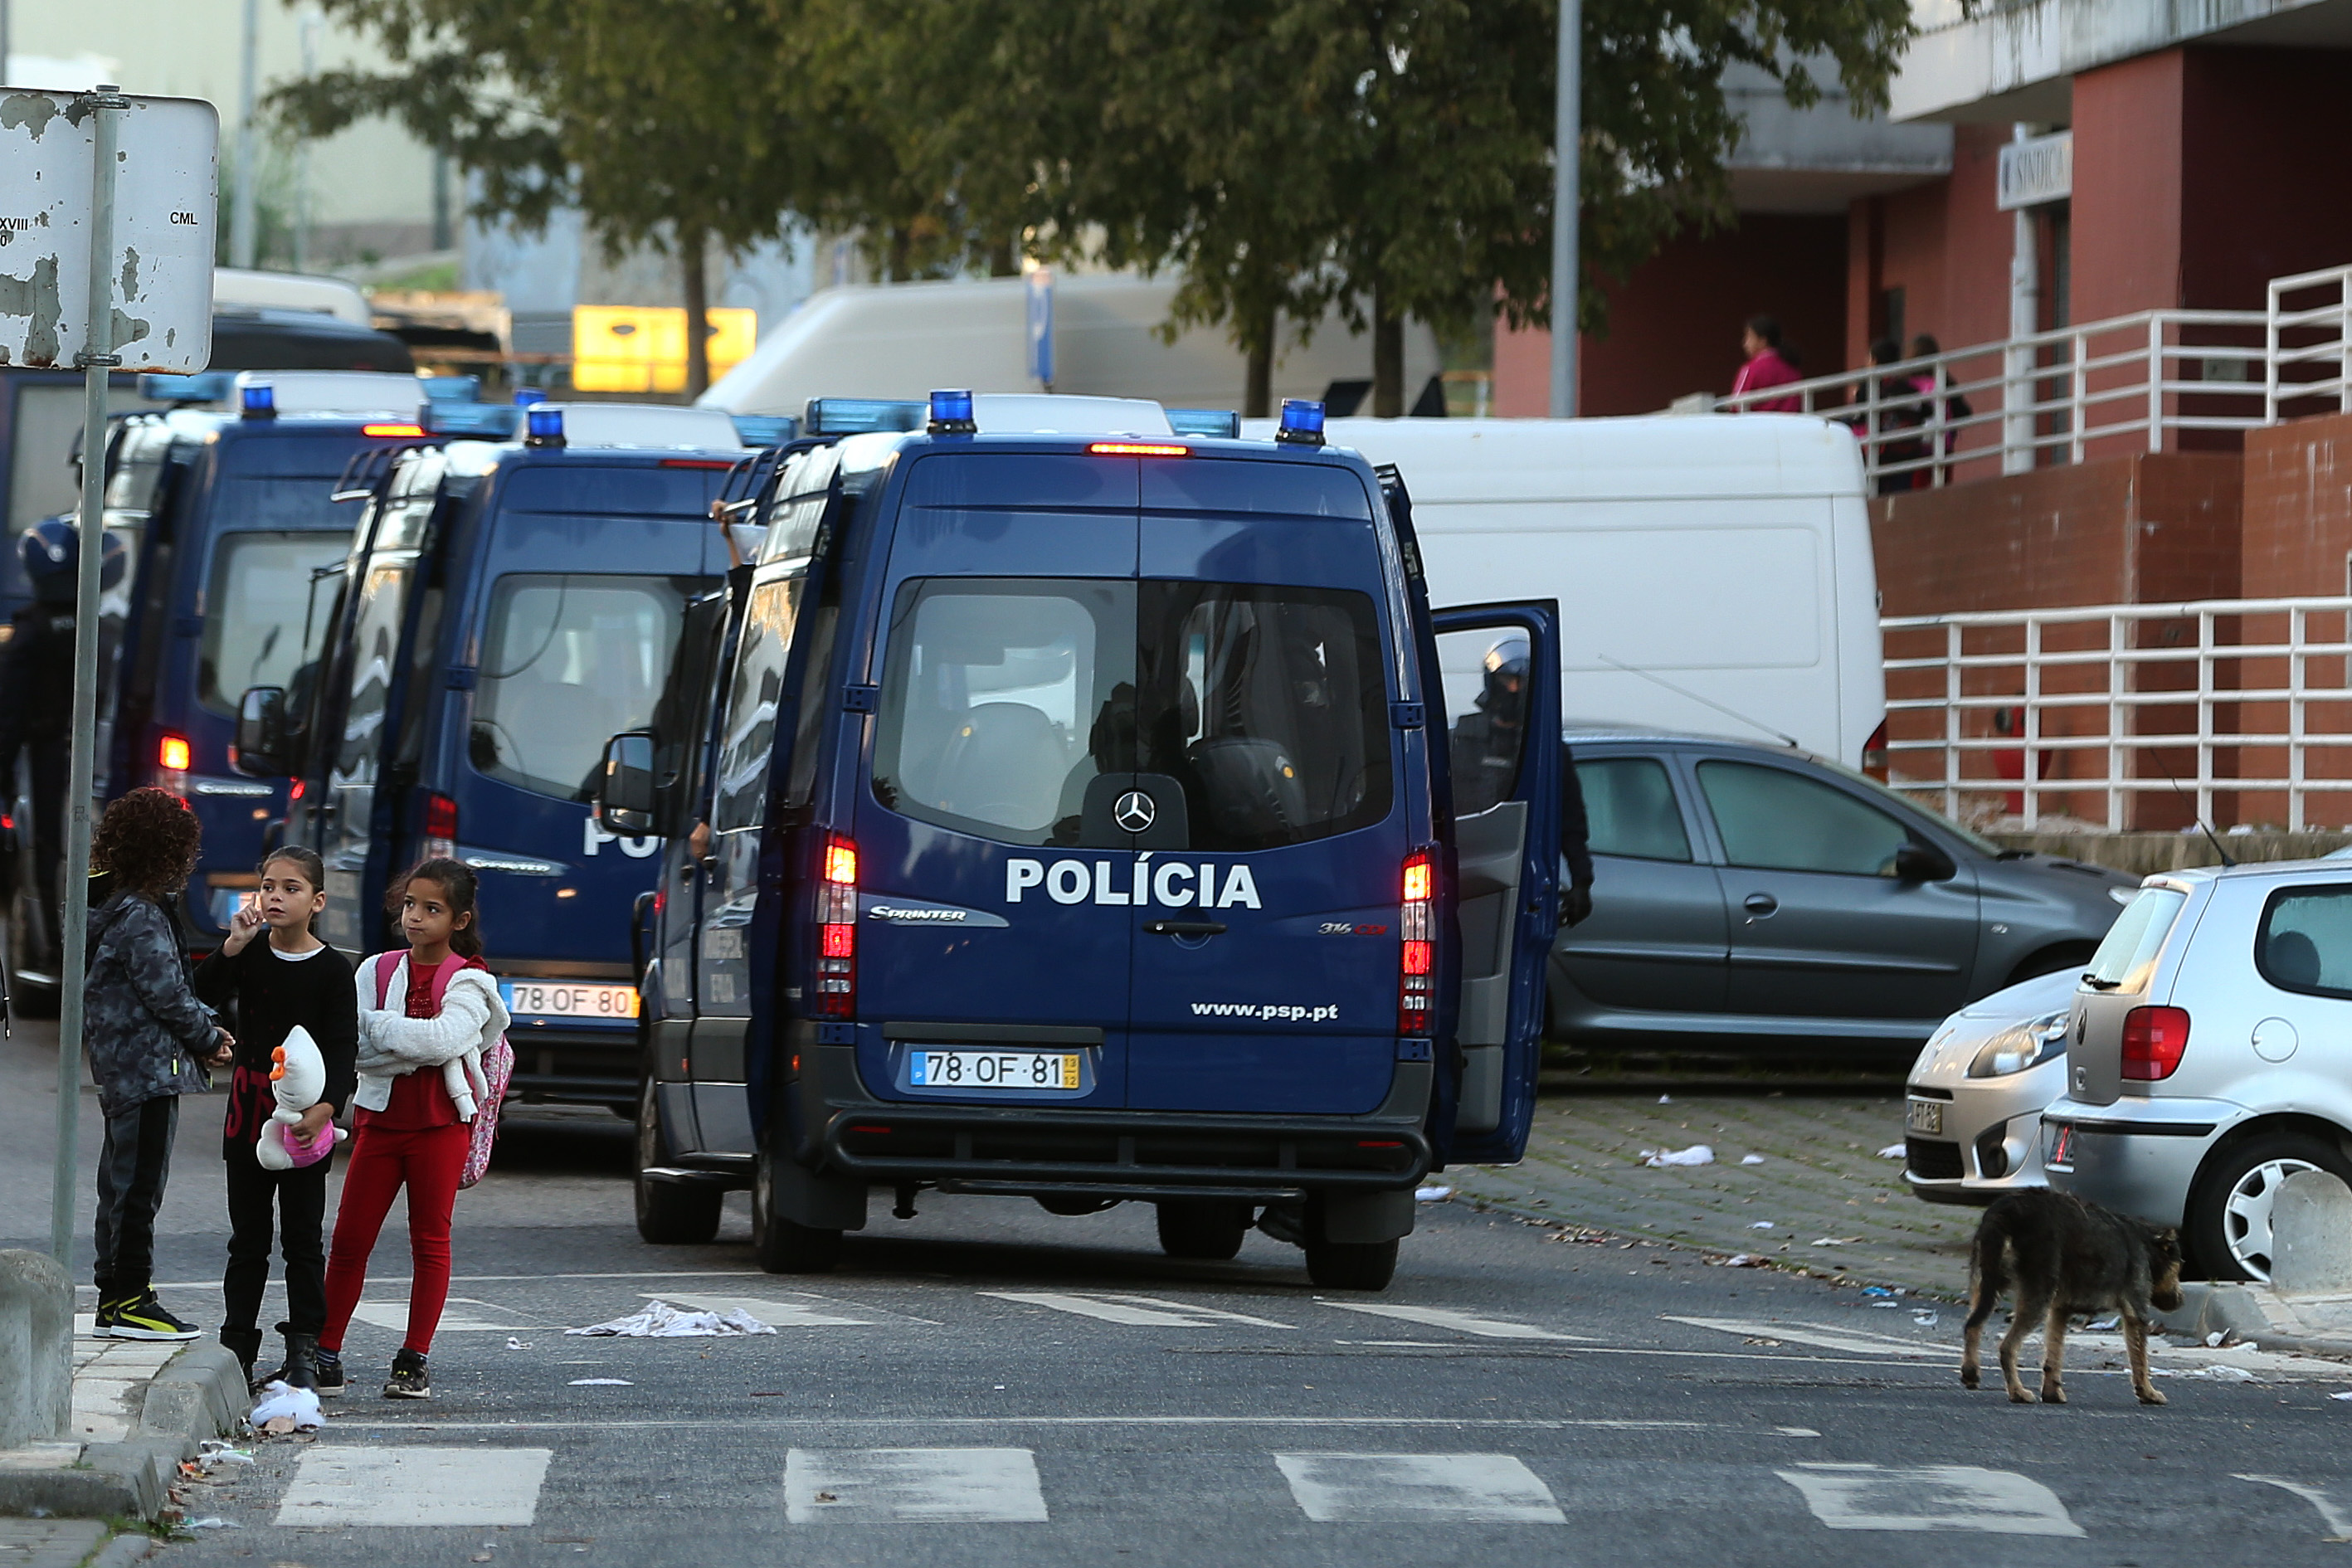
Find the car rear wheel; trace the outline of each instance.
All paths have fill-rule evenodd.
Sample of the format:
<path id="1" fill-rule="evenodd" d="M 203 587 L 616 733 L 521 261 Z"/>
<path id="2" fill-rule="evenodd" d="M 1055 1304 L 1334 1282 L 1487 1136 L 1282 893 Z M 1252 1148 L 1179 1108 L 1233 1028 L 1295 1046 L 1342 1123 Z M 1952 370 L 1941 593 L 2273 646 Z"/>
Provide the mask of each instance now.
<path id="1" fill-rule="evenodd" d="M 2257 1136 L 2228 1151 L 2201 1174 L 2188 1205 L 2186 1242 L 2190 1262 L 2213 1279 L 2269 1281 L 2273 1259 L 2272 1212 L 2281 1183 L 2298 1171 L 2320 1169 L 2352 1183 L 2352 1165 L 2334 1145 L 2305 1133 L 2278 1132 Z"/>
<path id="2" fill-rule="evenodd" d="M 1373 1243 L 1309 1242 L 1306 1247 L 1307 1270 L 1311 1281 L 1319 1288 L 1371 1291 L 1384 1289 L 1393 1278 L 1400 1246 L 1394 1239 Z"/>
<path id="3" fill-rule="evenodd" d="M 1163 1200 L 1157 1205 L 1157 1225 L 1160 1246 L 1169 1257 L 1186 1259 L 1222 1261 L 1236 1257 L 1254 1217 L 1249 1205 L 1223 1200 Z"/>
<path id="4" fill-rule="evenodd" d="M 650 1079 L 643 1086 L 635 1110 L 636 1124 L 634 1149 L 635 1223 L 642 1240 L 654 1245 L 705 1245 L 714 1238 L 720 1224 L 724 1194 L 719 1186 L 651 1180 L 645 1173 L 663 1163 L 663 1143 L 660 1131 L 658 1097 Z"/>
<path id="5" fill-rule="evenodd" d="M 839 1230 L 806 1227 L 775 1213 L 773 1200 L 774 1181 L 772 1155 L 764 1148 L 757 1154 L 752 1195 L 753 1251 L 760 1267 L 768 1273 L 823 1273 L 834 1270 L 842 1252 L 843 1233 Z"/>

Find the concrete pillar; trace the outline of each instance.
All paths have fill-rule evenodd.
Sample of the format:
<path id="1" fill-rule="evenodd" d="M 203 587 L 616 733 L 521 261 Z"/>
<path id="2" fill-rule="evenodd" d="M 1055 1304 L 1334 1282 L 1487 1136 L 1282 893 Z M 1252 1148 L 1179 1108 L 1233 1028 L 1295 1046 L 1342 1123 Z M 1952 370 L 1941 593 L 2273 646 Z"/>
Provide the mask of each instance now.
<path id="1" fill-rule="evenodd" d="M 61 1265 L 43 1252 L 22 1249 L 0 1249 L 0 1449 L 65 1438 L 68 1429 L 71 1396 L 72 1284 Z"/>
<path id="2" fill-rule="evenodd" d="M 2282 1183 L 2272 1207 L 2272 1288 L 2283 1297 L 2352 1294 L 2352 1188 L 2332 1173 L 2315 1169 L 2294 1173 Z"/>

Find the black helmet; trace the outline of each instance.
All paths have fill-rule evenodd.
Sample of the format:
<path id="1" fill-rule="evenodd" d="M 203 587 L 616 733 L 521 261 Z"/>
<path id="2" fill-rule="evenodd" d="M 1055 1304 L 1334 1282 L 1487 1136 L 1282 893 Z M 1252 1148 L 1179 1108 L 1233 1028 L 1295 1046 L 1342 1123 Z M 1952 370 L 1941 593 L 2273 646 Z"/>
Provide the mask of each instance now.
<path id="1" fill-rule="evenodd" d="M 78 591 L 79 531 L 69 516 L 47 518 L 20 535 L 19 551 L 24 571 L 40 601 L 54 604 L 72 603 Z M 121 539 L 110 531 L 106 534 L 101 561 L 101 587 L 111 588 L 121 581 L 127 563 L 127 552 Z"/>
<path id="2" fill-rule="evenodd" d="M 1531 644 L 1526 635 L 1514 633 L 1500 638 L 1488 649 L 1482 662 L 1485 681 L 1476 706 L 1499 722 L 1514 725 L 1521 721 L 1531 658 Z"/>

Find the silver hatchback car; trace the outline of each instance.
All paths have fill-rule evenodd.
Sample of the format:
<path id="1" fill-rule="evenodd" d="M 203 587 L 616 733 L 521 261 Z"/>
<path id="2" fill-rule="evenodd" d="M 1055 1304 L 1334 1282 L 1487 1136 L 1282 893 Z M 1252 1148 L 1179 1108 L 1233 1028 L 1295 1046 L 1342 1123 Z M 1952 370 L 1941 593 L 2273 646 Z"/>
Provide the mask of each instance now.
<path id="1" fill-rule="evenodd" d="M 2042 1160 L 2051 1185 L 2158 1223 L 2179 1226 L 2190 1267 L 2211 1278 L 2267 1279 L 2272 1261 L 2271 1209 L 2281 1182 L 2294 1172 L 2319 1167 L 2352 1183 L 2352 865 L 2311 860 L 2177 872 L 2149 877 L 2094 956 L 2070 1013 L 2065 1092 L 2044 1110 Z"/>

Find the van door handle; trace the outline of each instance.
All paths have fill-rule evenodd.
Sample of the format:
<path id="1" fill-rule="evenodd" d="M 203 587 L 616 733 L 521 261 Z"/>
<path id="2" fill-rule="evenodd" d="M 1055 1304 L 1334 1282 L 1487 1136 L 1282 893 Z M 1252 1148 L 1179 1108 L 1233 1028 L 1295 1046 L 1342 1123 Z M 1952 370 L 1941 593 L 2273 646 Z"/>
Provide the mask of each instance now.
<path id="1" fill-rule="evenodd" d="M 1144 923 L 1142 929 L 1146 933 L 1174 936 L 1213 936 L 1225 933 L 1229 928 L 1225 923 L 1213 921 L 1153 920 Z"/>
<path id="2" fill-rule="evenodd" d="M 1776 912 L 1779 907 L 1777 899 L 1768 893 L 1759 891 L 1749 895 L 1745 899 L 1743 907 L 1752 918 L 1768 918 Z"/>

